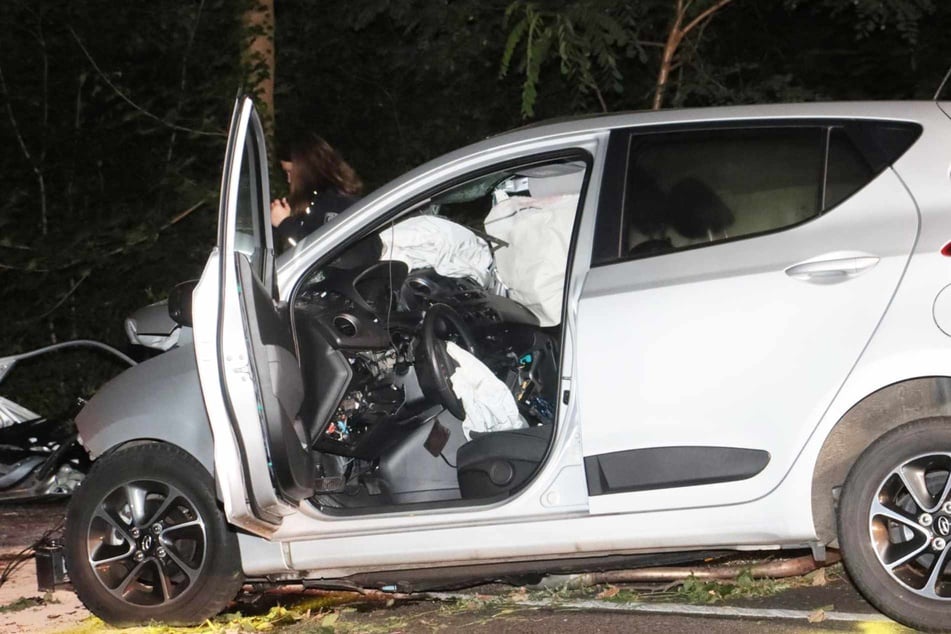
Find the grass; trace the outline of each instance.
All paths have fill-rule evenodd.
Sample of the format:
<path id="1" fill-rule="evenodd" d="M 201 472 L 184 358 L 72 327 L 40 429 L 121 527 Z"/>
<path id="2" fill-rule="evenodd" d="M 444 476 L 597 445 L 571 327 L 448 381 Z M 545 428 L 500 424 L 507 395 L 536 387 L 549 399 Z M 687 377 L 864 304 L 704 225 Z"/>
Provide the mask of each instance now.
<path id="1" fill-rule="evenodd" d="M 692 576 L 661 586 L 657 585 L 634 587 L 624 587 L 609 585 L 596 586 L 578 589 L 566 587 L 532 592 L 529 597 L 536 600 L 547 600 L 555 604 L 559 601 L 574 599 L 596 599 L 619 603 L 646 602 L 671 602 L 695 604 L 708 604 L 752 598 L 770 597 L 794 588 L 810 586 L 823 586 L 843 575 L 841 564 L 837 564 L 802 576 L 782 579 L 755 579 L 746 568 L 733 580 L 703 580 Z"/>
<path id="2" fill-rule="evenodd" d="M 734 581 L 703 581 L 689 576 L 676 589 L 678 599 L 684 602 L 708 604 L 732 600 L 773 596 L 794 588 L 812 586 L 825 586 L 831 581 L 843 577 L 841 564 L 817 570 L 803 576 L 780 579 L 754 579 L 748 570 L 744 570 Z"/>
<path id="3" fill-rule="evenodd" d="M 678 598 L 685 602 L 706 604 L 717 603 L 725 600 L 743 598 L 753 598 L 773 596 L 796 586 L 795 580 L 754 579 L 748 571 L 744 571 L 733 581 L 728 582 L 720 581 L 704 581 L 688 576 L 676 590 Z"/>

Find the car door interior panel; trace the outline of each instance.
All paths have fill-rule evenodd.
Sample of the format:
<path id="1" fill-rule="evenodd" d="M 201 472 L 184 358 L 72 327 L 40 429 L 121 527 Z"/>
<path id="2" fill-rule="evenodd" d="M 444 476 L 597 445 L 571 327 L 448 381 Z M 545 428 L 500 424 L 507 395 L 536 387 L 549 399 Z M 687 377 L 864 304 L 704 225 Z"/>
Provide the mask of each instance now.
<path id="1" fill-rule="evenodd" d="M 238 252 L 235 256 L 240 286 L 241 306 L 248 323 L 257 325 L 246 330 L 251 352 L 249 371 L 256 379 L 269 452 L 272 457 L 271 466 L 275 487 L 290 500 L 302 500 L 313 493 L 314 460 L 308 449 L 306 434 L 298 416 L 304 393 L 304 387 L 290 334 L 286 311 L 279 311 L 270 293 L 253 273 L 248 258 Z"/>

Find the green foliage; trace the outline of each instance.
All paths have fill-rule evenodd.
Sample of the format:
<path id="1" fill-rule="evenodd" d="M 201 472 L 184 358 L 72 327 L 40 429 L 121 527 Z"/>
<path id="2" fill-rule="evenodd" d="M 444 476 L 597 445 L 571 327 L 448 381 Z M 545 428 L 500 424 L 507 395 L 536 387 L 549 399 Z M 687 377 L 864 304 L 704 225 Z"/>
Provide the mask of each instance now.
<path id="1" fill-rule="evenodd" d="M 623 90 L 622 75 L 618 67 L 618 57 L 623 56 L 644 59 L 646 55 L 636 36 L 642 4 L 624 3 L 602 0 L 574 3 L 560 9 L 541 8 L 538 3 L 525 0 L 516 0 L 507 8 L 505 26 L 511 26 L 502 57 L 500 78 L 507 75 L 517 52 L 522 48 L 524 52 L 518 68 L 524 76 L 521 101 L 521 113 L 524 118 L 531 118 L 534 114 L 542 68 L 551 57 L 558 61 L 561 75 L 583 95 L 594 94 L 603 112 L 608 109 L 603 94 L 606 88 L 620 94 Z"/>
<path id="2" fill-rule="evenodd" d="M 692 576 L 684 580 L 677 591 L 678 598 L 691 603 L 709 604 L 731 599 L 771 596 L 789 589 L 792 585 L 788 582 L 769 579 L 755 579 L 748 570 L 743 570 L 734 581 L 705 581 Z"/>
<path id="3" fill-rule="evenodd" d="M 933 0 L 767 0 L 763 2 L 737 0 L 689 34 L 677 51 L 667 102 L 679 106 L 884 96 L 919 96 L 931 93 L 909 81 L 926 83 L 933 92 L 941 73 L 934 68 L 948 63 L 929 51 L 942 48 L 939 30 L 949 25 L 949 3 L 936 4 Z M 514 68 L 522 77 L 521 110 L 524 118 L 532 117 L 543 100 L 539 93 L 544 83 L 554 81 L 550 70 L 558 70 L 559 78 L 577 98 L 570 103 L 572 111 L 592 111 L 595 105 L 585 98 L 594 94 L 598 110 L 643 108 L 650 100 L 677 4 L 675 0 L 643 0 L 634 4 L 601 0 L 582 0 L 570 3 L 514 0 L 506 11 L 507 42 L 502 51 L 500 73 L 504 78 Z M 686 24 L 716 4 L 712 1 L 686 3 Z"/>
<path id="4" fill-rule="evenodd" d="M 835 17 L 844 16 L 852 22 L 856 36 L 860 38 L 870 37 L 877 31 L 895 29 L 904 39 L 913 44 L 917 41 L 921 21 L 933 14 L 936 8 L 934 0 L 821 0 L 817 2 L 813 1 L 809 3 L 814 7 L 819 7 Z M 800 0 L 787 0 L 787 6 L 794 10 L 805 4 Z"/>
<path id="5" fill-rule="evenodd" d="M 559 73 L 584 104 L 586 96 L 593 95 L 601 112 L 616 108 L 644 107 L 655 90 L 657 73 L 676 10 L 676 0 L 645 0 L 635 3 L 624 3 L 611 0 L 583 0 L 571 3 L 539 3 L 528 0 L 514 0 L 507 10 L 507 25 L 510 29 L 506 47 L 503 51 L 500 74 L 504 77 L 518 54 L 518 69 L 523 76 L 522 115 L 526 118 L 533 117 L 543 70 L 547 66 L 557 66 Z M 695 29 L 679 47 L 676 67 L 684 69 L 699 55 L 700 33 L 705 27 Z M 683 26 L 715 5 L 711 0 L 687 4 Z"/>

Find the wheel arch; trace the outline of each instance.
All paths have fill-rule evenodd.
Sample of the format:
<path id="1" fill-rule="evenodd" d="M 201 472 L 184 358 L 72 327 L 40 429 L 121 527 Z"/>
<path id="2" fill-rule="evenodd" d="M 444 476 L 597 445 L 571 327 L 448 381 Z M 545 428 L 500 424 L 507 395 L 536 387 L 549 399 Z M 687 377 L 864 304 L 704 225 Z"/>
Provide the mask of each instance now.
<path id="1" fill-rule="evenodd" d="M 103 386 L 78 414 L 75 420 L 81 442 L 93 460 L 122 446 L 143 441 L 156 441 L 173 445 L 187 452 L 200 462 L 209 473 L 214 474 L 214 442 L 201 391 L 193 347 L 189 344 L 166 352 L 127 370 Z"/>
<path id="2" fill-rule="evenodd" d="M 207 464 L 198 456 L 192 451 L 175 442 L 159 438 L 136 438 L 118 442 L 110 446 L 103 451 L 98 453 L 93 457 L 91 453 L 91 457 L 94 461 L 99 460 L 120 450 L 127 448 L 136 446 L 153 444 L 170 445 L 187 453 L 196 459 L 211 476 L 214 477 L 213 464 Z"/>
<path id="3" fill-rule="evenodd" d="M 850 407 L 836 423 L 825 438 L 813 470 L 811 501 L 813 520 L 817 537 L 823 544 L 838 546 L 836 515 L 838 494 L 856 460 L 875 440 L 896 427 L 920 419 L 951 416 L 951 376 L 929 376 L 902 380 L 883 387 L 869 394 Z"/>

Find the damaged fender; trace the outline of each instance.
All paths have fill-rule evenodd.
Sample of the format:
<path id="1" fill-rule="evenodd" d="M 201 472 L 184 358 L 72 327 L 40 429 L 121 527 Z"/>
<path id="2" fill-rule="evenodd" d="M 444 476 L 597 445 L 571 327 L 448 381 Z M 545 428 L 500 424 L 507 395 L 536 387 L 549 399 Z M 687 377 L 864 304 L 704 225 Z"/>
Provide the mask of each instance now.
<path id="1" fill-rule="evenodd" d="M 193 347 L 190 343 L 173 349 L 130 368 L 103 386 L 75 418 L 81 441 L 93 460 L 111 450 L 129 442 L 150 439 L 176 445 L 194 456 L 210 473 L 214 472 L 213 438 L 201 395 Z"/>

